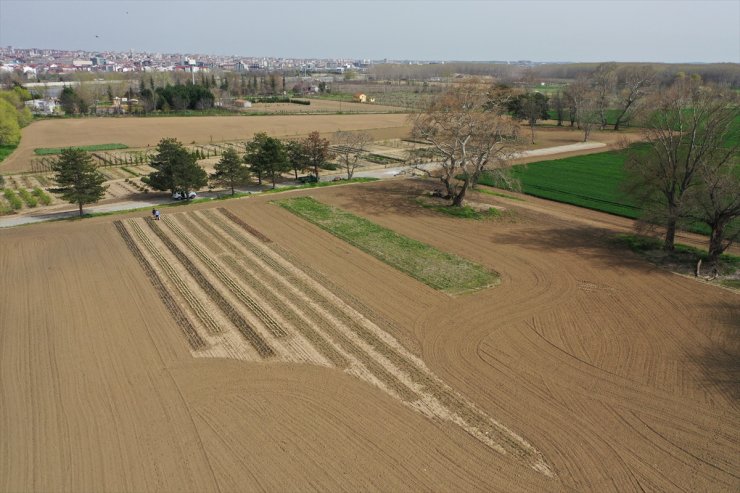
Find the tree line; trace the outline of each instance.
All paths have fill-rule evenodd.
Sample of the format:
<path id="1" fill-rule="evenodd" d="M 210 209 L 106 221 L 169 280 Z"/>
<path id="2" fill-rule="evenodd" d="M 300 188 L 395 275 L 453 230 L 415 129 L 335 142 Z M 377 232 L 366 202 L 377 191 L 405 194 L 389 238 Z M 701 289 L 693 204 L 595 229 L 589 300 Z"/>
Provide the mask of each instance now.
<path id="1" fill-rule="evenodd" d="M 16 86 L 9 90 L 0 90 L 0 145 L 5 146 L 15 146 L 20 142 L 21 134 L 21 129 L 31 123 L 33 117 L 29 109 L 25 104 L 25 101 L 32 99 L 31 94 L 25 89 L 20 86 Z"/>
<path id="2" fill-rule="evenodd" d="M 321 170 L 333 168 L 331 160 L 336 159 L 351 180 L 360 158 L 372 138 L 365 132 L 337 132 L 334 137 L 337 153 L 333 152 L 331 142 L 315 131 L 302 140 L 281 140 L 260 132 L 244 145 L 244 153 L 239 153 L 235 147 L 228 147 L 214 167 L 214 172 L 210 176 L 198 162 L 200 156 L 197 151 L 191 151 L 175 138 L 164 138 L 158 144 L 149 164 L 155 170 L 141 180 L 155 190 L 168 191 L 173 194 L 180 193 L 182 197 L 189 198 L 189 192 L 208 186 L 229 188 L 232 195 L 236 193 L 236 188 L 249 183 L 254 177 L 261 186 L 264 180 L 269 180 L 274 189 L 279 177 L 285 173 L 293 172 L 297 180 L 301 172 L 308 171 L 312 172 L 312 181 L 318 181 Z M 62 198 L 79 206 L 79 214 L 83 215 L 83 205 L 97 202 L 103 197 L 107 188 L 103 183 L 107 180 L 99 171 L 88 153 L 80 149 L 68 148 L 63 150 L 52 166 L 57 186 L 52 192 L 61 194 Z"/>

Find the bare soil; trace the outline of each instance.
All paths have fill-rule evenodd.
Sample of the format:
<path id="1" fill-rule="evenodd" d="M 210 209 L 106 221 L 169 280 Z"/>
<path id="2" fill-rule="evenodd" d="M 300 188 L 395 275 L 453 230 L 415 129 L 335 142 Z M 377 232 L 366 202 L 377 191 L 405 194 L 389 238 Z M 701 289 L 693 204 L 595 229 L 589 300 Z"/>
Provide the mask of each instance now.
<path id="1" fill-rule="evenodd" d="M 155 226 L 142 214 L 13 228 L 0 234 L 0 263 L 4 284 L 0 298 L 0 491 L 224 490 L 553 491 L 737 491 L 740 486 L 740 412 L 738 386 L 740 296 L 657 269 L 606 240 L 613 230 L 596 216 L 576 217 L 581 210 L 562 208 L 549 215 L 541 203 L 501 200 L 517 221 L 466 221 L 437 214 L 413 203 L 425 184 L 412 179 L 286 193 L 308 194 L 411 237 L 486 265 L 502 274 L 501 286 L 455 298 L 431 289 L 273 204 L 274 196 L 170 209 Z M 498 198 L 482 195 L 475 200 L 497 202 Z"/>
<path id="2" fill-rule="evenodd" d="M 127 145 L 131 148 L 153 147 L 164 137 L 174 137 L 186 144 L 195 143 L 201 144 L 248 139 L 257 132 L 264 132 L 277 137 L 302 136 L 314 131 L 329 135 L 339 130 L 367 130 L 377 139 L 396 138 L 408 134 L 407 114 L 353 114 L 349 115 L 301 115 L 279 116 L 232 116 L 121 118 L 88 118 L 38 121 L 23 129 L 21 142 L 17 149 L 0 164 L 0 172 L 4 174 L 30 171 L 30 160 L 35 156 L 33 150 L 42 147 L 62 147 L 98 144 L 116 141 Z"/>

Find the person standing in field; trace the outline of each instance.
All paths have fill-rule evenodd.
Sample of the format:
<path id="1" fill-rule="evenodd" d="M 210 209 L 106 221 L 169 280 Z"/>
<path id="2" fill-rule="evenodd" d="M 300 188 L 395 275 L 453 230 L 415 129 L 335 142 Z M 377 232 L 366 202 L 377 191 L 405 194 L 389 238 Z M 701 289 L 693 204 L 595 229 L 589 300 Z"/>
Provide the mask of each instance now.
<path id="1" fill-rule="evenodd" d="M 155 220 L 160 220 L 160 212 L 159 210 L 155 210 Z"/>

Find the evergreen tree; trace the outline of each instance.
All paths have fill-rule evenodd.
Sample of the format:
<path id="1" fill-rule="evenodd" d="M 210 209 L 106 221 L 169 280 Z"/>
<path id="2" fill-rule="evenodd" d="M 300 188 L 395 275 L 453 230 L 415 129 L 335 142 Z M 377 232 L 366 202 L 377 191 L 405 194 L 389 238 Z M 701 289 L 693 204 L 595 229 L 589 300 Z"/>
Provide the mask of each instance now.
<path id="1" fill-rule="evenodd" d="M 60 156 L 52 165 L 52 169 L 55 173 L 54 180 L 59 186 L 51 191 L 61 194 L 62 198 L 71 203 L 79 204 L 79 215 L 83 216 L 83 205 L 96 202 L 104 196 L 107 187 L 102 184 L 107 180 L 97 169 L 90 156 L 84 151 L 80 149 L 68 148 L 63 150 Z"/>
<path id="2" fill-rule="evenodd" d="M 220 160 L 214 167 L 214 172 L 210 177 L 212 183 L 222 186 L 230 187 L 232 196 L 235 194 L 235 186 L 245 183 L 249 180 L 249 168 L 246 167 L 243 161 L 238 154 L 233 148 L 228 148 L 222 155 Z"/>
<path id="3" fill-rule="evenodd" d="M 150 162 L 150 166 L 156 169 L 144 181 L 153 188 L 159 190 L 168 190 L 172 193 L 181 192 L 187 198 L 190 191 L 206 186 L 208 176 L 204 169 L 198 164 L 195 154 L 191 153 L 175 138 L 163 138 L 157 146 L 157 152 Z"/>
<path id="4" fill-rule="evenodd" d="M 280 140 L 268 136 L 264 133 L 257 133 L 254 137 L 247 145 L 247 153 L 244 159 L 250 166 L 250 170 L 257 175 L 260 185 L 264 174 L 271 177 L 273 190 L 276 184 L 276 179 L 281 173 L 289 170 L 290 166 L 285 148 Z"/>

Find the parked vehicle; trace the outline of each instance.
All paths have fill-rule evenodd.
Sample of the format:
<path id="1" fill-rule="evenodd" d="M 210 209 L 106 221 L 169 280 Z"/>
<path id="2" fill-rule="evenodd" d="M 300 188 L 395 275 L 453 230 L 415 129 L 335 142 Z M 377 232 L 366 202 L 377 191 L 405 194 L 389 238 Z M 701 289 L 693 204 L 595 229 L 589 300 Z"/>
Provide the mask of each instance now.
<path id="1" fill-rule="evenodd" d="M 175 200 L 191 200 L 197 197 L 197 193 L 193 191 L 190 191 L 186 196 L 185 192 L 181 191 L 180 191 L 173 193 L 172 198 Z"/>
<path id="2" fill-rule="evenodd" d="M 315 175 L 306 175 L 304 176 L 299 176 L 298 181 L 305 184 L 306 183 L 315 183 L 319 181 Z"/>

